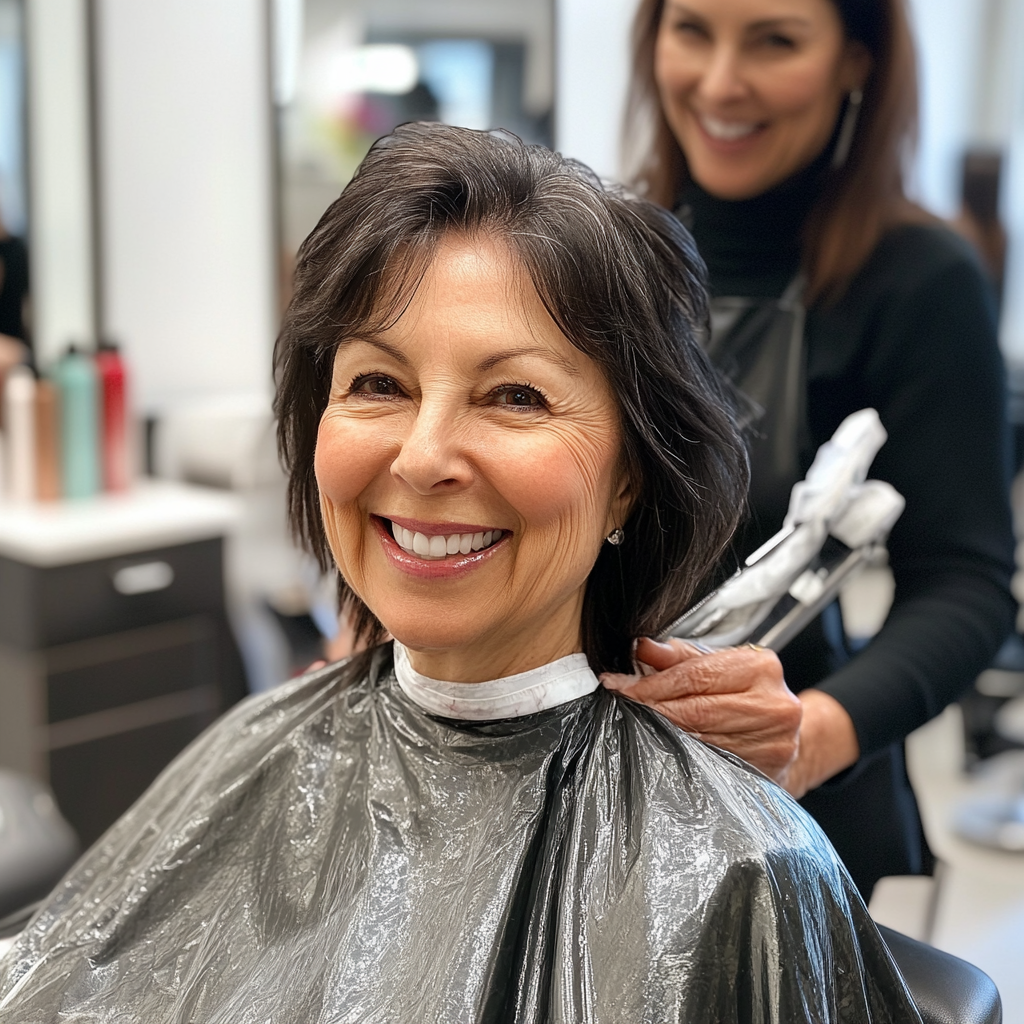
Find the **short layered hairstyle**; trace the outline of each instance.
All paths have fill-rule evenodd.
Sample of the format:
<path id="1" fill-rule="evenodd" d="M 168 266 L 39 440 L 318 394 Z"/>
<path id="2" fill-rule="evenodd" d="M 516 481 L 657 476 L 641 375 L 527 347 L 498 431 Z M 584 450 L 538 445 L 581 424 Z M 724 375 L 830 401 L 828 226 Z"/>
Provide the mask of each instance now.
<path id="1" fill-rule="evenodd" d="M 688 232 L 665 210 L 602 181 L 581 164 L 507 134 L 421 123 L 403 125 L 374 145 L 353 178 L 299 249 L 293 293 L 274 352 L 279 450 L 289 478 L 288 507 L 294 533 L 326 571 L 333 565 L 322 522 L 314 462 L 318 425 L 327 405 L 336 350 L 350 339 L 371 337 L 399 319 L 445 237 L 485 235 L 502 241 L 525 270 L 555 324 L 570 342 L 600 366 L 618 403 L 627 468 L 635 497 L 621 546 L 604 544 L 588 579 L 583 608 L 582 647 L 595 671 L 632 671 L 632 644 L 637 637 L 658 634 L 683 612 L 715 566 L 743 514 L 748 478 L 747 456 L 732 413 L 729 392 L 705 356 L 699 340 L 708 320 L 705 271 Z M 383 639 L 383 627 L 342 579 L 340 597 L 362 639 L 371 645 Z"/>

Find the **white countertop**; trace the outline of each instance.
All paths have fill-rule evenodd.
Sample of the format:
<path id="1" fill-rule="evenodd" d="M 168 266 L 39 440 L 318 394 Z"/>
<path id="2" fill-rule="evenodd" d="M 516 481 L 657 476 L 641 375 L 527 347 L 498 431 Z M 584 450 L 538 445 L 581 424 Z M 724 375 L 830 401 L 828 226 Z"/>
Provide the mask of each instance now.
<path id="1" fill-rule="evenodd" d="M 0 555 L 39 567 L 63 565 L 176 545 L 226 535 L 236 524 L 241 514 L 240 498 L 228 492 L 162 480 L 140 479 L 127 494 L 106 494 L 82 500 L 26 504 L 0 503 Z"/>

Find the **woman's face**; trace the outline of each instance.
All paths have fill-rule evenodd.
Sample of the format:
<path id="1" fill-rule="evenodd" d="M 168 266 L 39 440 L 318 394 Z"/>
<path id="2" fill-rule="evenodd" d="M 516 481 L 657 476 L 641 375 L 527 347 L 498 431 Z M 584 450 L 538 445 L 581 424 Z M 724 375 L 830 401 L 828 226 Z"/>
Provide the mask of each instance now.
<path id="1" fill-rule="evenodd" d="M 619 417 L 612 390 L 599 367 L 569 342 L 549 317 L 529 278 L 498 241 L 449 239 L 438 253 L 402 317 L 377 337 L 349 340 L 337 349 L 330 400 L 320 423 L 315 464 L 327 537 L 344 578 L 395 637 L 411 649 L 414 667 L 432 677 L 472 683 L 531 668 L 580 649 L 580 620 L 585 583 L 606 536 L 626 519 L 630 488 L 622 465 Z"/>
<path id="2" fill-rule="evenodd" d="M 821 153 L 833 133 L 845 94 L 863 86 L 870 69 L 870 56 L 862 44 L 847 42 L 838 10 L 832 0 L 666 0 L 655 47 L 655 76 L 667 122 L 685 155 L 690 173 L 699 185 L 717 197 L 733 200 L 746 199 L 767 191 L 813 161 Z"/>

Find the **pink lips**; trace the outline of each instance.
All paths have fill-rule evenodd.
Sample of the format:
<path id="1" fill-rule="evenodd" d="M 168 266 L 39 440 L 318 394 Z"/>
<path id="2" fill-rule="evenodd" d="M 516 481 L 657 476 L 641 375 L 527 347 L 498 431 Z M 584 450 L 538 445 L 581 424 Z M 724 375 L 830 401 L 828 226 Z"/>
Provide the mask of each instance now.
<path id="1" fill-rule="evenodd" d="M 385 554 L 394 567 L 407 575 L 428 580 L 455 579 L 466 575 L 486 561 L 506 545 L 511 535 L 507 533 L 499 540 L 483 550 L 464 555 L 453 555 L 437 560 L 425 560 L 403 550 L 392 537 L 386 524 L 387 520 L 377 516 L 370 516 Z M 443 532 L 454 533 L 484 532 L 492 527 L 472 526 L 468 524 L 436 524 L 410 519 L 394 518 L 390 520 L 406 529 L 438 536 Z"/>

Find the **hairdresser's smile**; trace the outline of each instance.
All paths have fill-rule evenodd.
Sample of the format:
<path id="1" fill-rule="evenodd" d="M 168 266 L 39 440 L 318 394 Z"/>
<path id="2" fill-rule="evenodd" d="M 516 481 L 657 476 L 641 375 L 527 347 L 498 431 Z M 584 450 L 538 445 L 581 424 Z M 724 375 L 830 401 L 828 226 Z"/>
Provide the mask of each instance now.
<path id="1" fill-rule="evenodd" d="M 503 246 L 484 238 L 445 241 L 412 294 L 392 295 L 380 331 L 343 341 L 336 352 L 331 395 L 320 425 L 315 464 L 326 534 L 344 579 L 396 638 L 421 656 L 435 678 L 458 679 L 447 652 L 459 649 L 460 672 L 473 662 L 466 655 L 478 642 L 492 674 L 495 644 L 511 651 L 505 674 L 519 670 L 514 658 L 549 648 L 552 659 L 580 650 L 579 623 L 586 580 L 607 534 L 624 523 L 630 498 L 622 457 L 618 409 L 609 385 L 598 365 L 571 344 L 552 321 L 528 277 Z"/>
<path id="2" fill-rule="evenodd" d="M 764 121 L 737 120 L 715 117 L 711 115 L 695 113 L 694 116 L 698 127 L 703 134 L 705 147 L 727 154 L 735 154 L 756 143 L 769 127 L 769 123 Z"/>

